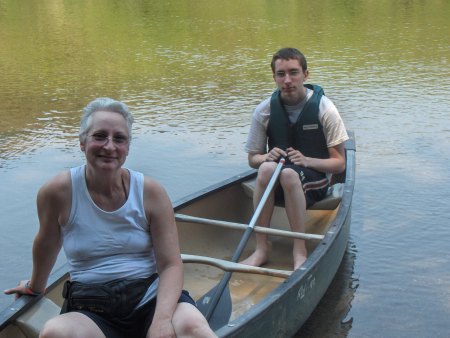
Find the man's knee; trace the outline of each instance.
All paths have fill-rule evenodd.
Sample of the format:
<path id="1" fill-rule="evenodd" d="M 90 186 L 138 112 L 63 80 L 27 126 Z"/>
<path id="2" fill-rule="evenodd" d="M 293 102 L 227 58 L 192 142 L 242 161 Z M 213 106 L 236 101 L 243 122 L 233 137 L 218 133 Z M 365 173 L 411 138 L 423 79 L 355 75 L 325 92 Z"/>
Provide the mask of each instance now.
<path id="1" fill-rule="evenodd" d="M 280 175 L 280 183 L 284 190 L 286 189 L 290 189 L 294 188 L 298 189 L 302 189 L 302 187 L 301 182 L 297 173 L 297 172 L 291 169 L 287 168 L 287 169 L 283 170 Z"/>
<path id="2" fill-rule="evenodd" d="M 261 183 L 263 184 L 267 184 L 275 171 L 276 163 L 272 162 L 266 162 L 262 163 L 258 170 L 257 180 Z"/>

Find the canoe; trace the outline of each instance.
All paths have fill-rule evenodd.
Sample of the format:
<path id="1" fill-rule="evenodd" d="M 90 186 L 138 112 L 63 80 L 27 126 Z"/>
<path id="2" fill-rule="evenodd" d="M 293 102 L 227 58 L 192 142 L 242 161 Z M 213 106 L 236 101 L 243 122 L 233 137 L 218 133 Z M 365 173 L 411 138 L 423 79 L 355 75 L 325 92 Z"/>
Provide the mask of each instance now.
<path id="1" fill-rule="evenodd" d="M 334 277 L 346 250 L 350 229 L 352 198 L 355 180 L 355 144 L 353 132 L 349 132 L 350 138 L 346 143 L 346 173 L 332 176 L 332 185 L 326 198 L 307 210 L 306 232 L 302 234 L 291 232 L 283 206 L 276 206 L 269 229 L 254 227 L 253 232 L 267 232 L 271 243 L 271 251 L 268 263 L 261 267 L 252 267 L 234 262 L 232 258 L 254 213 L 252 195 L 256 174 L 255 170 L 247 171 L 174 202 L 174 208 L 180 240 L 180 245 L 185 268 L 185 287 L 200 304 L 203 311 L 210 306 L 211 297 L 205 297 L 212 290 L 217 291 L 224 274 L 230 276 L 219 298 L 212 291 L 211 296 L 220 299 L 211 318 L 219 316 L 221 324 L 214 323 L 214 330 L 219 337 L 292 337 L 308 318 L 323 296 Z M 0 313 L 0 338 L 35 337 L 46 320 L 59 313 L 62 302 L 62 284 L 68 278 L 67 270 L 65 265 L 51 274 L 45 295 L 36 298 L 28 296 L 21 297 Z M 293 272 L 292 249 L 293 238 L 304 238 L 307 242 L 308 258 L 300 268 Z M 254 237 L 252 234 L 240 258 L 246 258 L 254 249 Z"/>

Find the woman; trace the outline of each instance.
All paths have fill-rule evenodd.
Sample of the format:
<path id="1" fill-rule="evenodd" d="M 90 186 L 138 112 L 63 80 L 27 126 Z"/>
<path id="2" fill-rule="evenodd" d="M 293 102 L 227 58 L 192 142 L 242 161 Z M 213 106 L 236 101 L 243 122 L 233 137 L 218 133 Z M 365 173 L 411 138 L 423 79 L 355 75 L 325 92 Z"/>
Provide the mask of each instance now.
<path id="1" fill-rule="evenodd" d="M 122 167 L 128 154 L 131 137 L 132 116 L 125 104 L 108 98 L 99 98 L 88 104 L 84 110 L 80 126 L 80 146 L 86 157 L 86 164 L 59 174 L 43 186 L 38 193 L 37 202 L 40 227 L 33 245 L 33 271 L 30 281 L 21 281 L 18 287 L 6 290 L 7 294 L 39 294 L 44 291 L 50 273 L 62 245 L 68 260 L 71 281 L 65 285 L 64 295 L 66 300 L 60 315 L 48 321 L 41 331 L 41 337 L 208 337 L 215 336 L 205 319 L 195 307 L 195 303 L 186 291 L 182 292 L 183 270 L 172 206 L 165 190 L 155 181 L 137 172 Z"/>

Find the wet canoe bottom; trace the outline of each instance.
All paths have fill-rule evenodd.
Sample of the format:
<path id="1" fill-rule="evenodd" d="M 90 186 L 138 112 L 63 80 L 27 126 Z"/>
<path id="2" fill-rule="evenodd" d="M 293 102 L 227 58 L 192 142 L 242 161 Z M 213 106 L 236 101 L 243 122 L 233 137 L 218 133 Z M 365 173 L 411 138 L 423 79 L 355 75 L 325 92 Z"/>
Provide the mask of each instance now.
<path id="1" fill-rule="evenodd" d="M 233 306 L 231 320 L 235 319 L 259 302 L 283 282 L 285 278 L 254 274 L 233 272 L 229 285 Z M 185 282 L 184 286 L 190 293 L 193 298 L 197 300 L 212 288 L 218 284 L 224 273 L 221 269 L 203 264 L 187 263 L 185 267 Z M 292 270 L 293 266 L 292 253 L 293 239 L 279 236 L 268 236 L 271 243 L 271 250 L 268 263 L 264 265 L 265 268 L 281 270 Z M 325 234 L 336 215 L 337 210 L 308 210 L 308 219 L 306 227 L 307 233 L 318 234 Z M 282 230 L 291 230 L 287 222 L 284 209 L 276 208 L 273 218 L 272 227 Z M 196 226 L 203 234 L 205 225 L 186 223 L 178 225 L 183 237 L 187 237 L 183 229 L 188 229 L 191 236 L 195 237 Z M 252 253 L 254 246 L 254 238 L 251 238 L 241 257 L 243 259 Z M 233 237 L 231 229 L 215 229 L 216 237 L 220 238 L 224 236 Z M 306 241 L 308 253 L 312 252 L 319 242 L 315 240 Z M 220 251 L 212 241 L 211 246 L 211 255 L 220 256 Z M 193 246 L 182 251 L 194 254 L 200 254 L 201 249 L 196 250 Z M 235 237 L 239 238 L 243 231 L 236 231 Z M 231 260 L 231 256 L 224 255 L 222 259 Z"/>

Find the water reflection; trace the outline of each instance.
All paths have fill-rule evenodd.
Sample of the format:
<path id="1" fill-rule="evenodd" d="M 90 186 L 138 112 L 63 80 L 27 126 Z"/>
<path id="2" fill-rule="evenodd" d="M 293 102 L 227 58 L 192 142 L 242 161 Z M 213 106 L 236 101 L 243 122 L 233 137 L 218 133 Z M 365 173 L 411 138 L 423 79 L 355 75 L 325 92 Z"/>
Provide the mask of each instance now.
<path id="1" fill-rule="evenodd" d="M 288 0 L 282 3 L 260 0 L 236 1 L 202 0 L 188 1 L 64 1 L 0 0 L 0 187 L 0 214 L 3 218 L 0 246 L 6 254 L 0 266 L 0 285 L 6 289 L 30 271 L 31 242 L 36 230 L 35 195 L 39 186 L 53 174 L 84 161 L 76 139 L 81 108 L 94 97 L 109 96 L 125 101 L 135 113 L 136 121 L 131 151 L 126 165 L 156 178 L 165 185 L 174 200 L 247 168 L 246 155 L 243 151 L 252 109 L 270 94 L 274 86 L 269 67 L 270 57 L 278 48 L 289 45 L 299 47 L 308 57 L 312 83 L 320 84 L 339 109 L 347 126 L 356 132 L 358 166 L 353 208 L 352 238 L 358 249 L 354 263 L 360 285 L 356 291 L 347 285 L 353 277 L 331 288 L 330 299 L 313 314 L 320 321 L 330 317 L 334 332 L 351 336 L 445 336 L 450 311 L 448 238 L 448 164 L 450 160 L 450 113 L 449 22 L 450 2 L 445 0 L 416 1 Z M 10 299 L 0 294 L 0 306 L 6 306 Z M 321 329 L 315 324 L 310 324 L 308 334 Z M 345 307 L 351 307 L 347 320 Z M 410 306 L 412 300 L 421 306 Z"/>
<path id="2" fill-rule="evenodd" d="M 358 278 L 354 276 L 354 265 L 357 255 L 357 250 L 354 241 L 350 239 L 348 246 L 338 270 L 329 288 L 319 304 L 301 329 L 295 336 L 300 338 L 321 337 L 347 337 L 352 327 L 353 318 L 348 316 L 354 296 L 359 284 Z"/>

